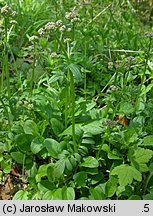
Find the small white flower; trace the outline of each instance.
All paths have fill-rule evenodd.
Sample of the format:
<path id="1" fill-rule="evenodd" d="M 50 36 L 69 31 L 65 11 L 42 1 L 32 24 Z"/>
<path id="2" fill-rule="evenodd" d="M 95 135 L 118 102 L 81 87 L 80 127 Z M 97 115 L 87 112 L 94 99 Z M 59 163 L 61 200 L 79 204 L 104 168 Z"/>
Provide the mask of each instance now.
<path id="1" fill-rule="evenodd" d="M 22 102 L 26 105 L 29 103 L 27 102 L 29 101 L 25 100 Z"/>
<path id="2" fill-rule="evenodd" d="M 72 19 L 71 20 L 72 23 L 76 22 L 80 22 L 80 18 L 76 17 Z"/>
<path id="3" fill-rule="evenodd" d="M 108 62 L 108 67 L 109 69 L 113 69 L 113 62 Z"/>
<path id="4" fill-rule="evenodd" d="M 30 37 L 29 40 L 30 42 L 33 41 L 37 40 L 38 38 L 39 37 L 34 35 Z"/>
<path id="5" fill-rule="evenodd" d="M 1 14 L 6 14 L 10 11 L 10 7 L 7 5 L 5 5 L 5 6 L 1 8 Z"/>
<path id="6" fill-rule="evenodd" d="M 40 35 L 43 35 L 44 33 L 44 29 L 42 28 L 41 27 L 38 31 L 39 36 Z"/>
<path id="7" fill-rule="evenodd" d="M 45 25 L 45 29 L 48 30 L 55 30 L 56 29 L 56 25 L 55 22 L 49 22 Z"/>
<path id="8" fill-rule="evenodd" d="M 72 28 L 68 28 L 67 31 L 70 32 L 72 31 Z"/>
<path id="9" fill-rule="evenodd" d="M 50 57 L 52 58 L 56 58 L 57 57 L 57 53 L 56 52 L 52 52 L 54 53 L 51 53 Z"/>
<path id="10" fill-rule="evenodd" d="M 64 25 L 62 25 L 59 30 L 62 32 L 64 32 L 66 30 L 66 26 Z"/>
<path id="11" fill-rule="evenodd" d="M 11 15 L 14 17 L 17 16 L 17 12 L 15 11 L 13 11 Z"/>
<path id="12" fill-rule="evenodd" d="M 56 22 L 56 26 L 57 28 L 61 26 L 62 26 L 63 23 L 62 20 L 57 20 Z"/>
<path id="13" fill-rule="evenodd" d="M 33 104 L 28 104 L 28 109 L 32 109 L 33 108 Z"/>
<path id="14" fill-rule="evenodd" d="M 69 38 L 65 38 L 64 41 L 64 43 L 70 42 L 72 40 Z"/>
<path id="15" fill-rule="evenodd" d="M 10 23 L 13 24 L 17 24 L 17 21 L 15 20 L 11 20 Z"/>

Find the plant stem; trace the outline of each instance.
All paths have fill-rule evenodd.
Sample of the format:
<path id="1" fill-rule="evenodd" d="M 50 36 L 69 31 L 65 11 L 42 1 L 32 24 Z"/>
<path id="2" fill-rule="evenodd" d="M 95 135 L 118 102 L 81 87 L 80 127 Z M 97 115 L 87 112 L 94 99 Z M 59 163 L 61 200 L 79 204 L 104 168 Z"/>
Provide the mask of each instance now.
<path id="1" fill-rule="evenodd" d="M 85 100 L 86 100 L 87 86 L 87 78 L 86 69 L 85 71 L 84 84 L 84 90 Z M 84 57 L 85 55 L 85 60 L 86 62 L 87 50 L 87 44 L 85 39 L 85 50 Z"/>
<path id="2" fill-rule="evenodd" d="M 143 191 L 143 195 L 145 195 L 147 188 L 148 185 L 151 178 L 152 178 L 153 174 L 153 172 L 151 172 L 148 176 L 145 182 Z"/>
<path id="3" fill-rule="evenodd" d="M 2 77 L 3 78 L 5 72 L 6 78 L 6 83 L 8 96 L 8 100 L 10 100 L 11 95 L 10 86 L 10 81 L 9 70 L 8 63 L 9 65 L 8 60 L 8 45 L 7 47 L 8 39 L 7 27 L 8 25 L 8 19 L 6 16 L 4 20 L 5 22 L 5 31 L 4 46 L 4 63 L 3 67 L 4 71 Z M 3 84 L 3 81 L 2 82 Z"/>
<path id="4" fill-rule="evenodd" d="M 36 52 L 35 41 L 34 44 L 34 55 L 33 66 L 32 71 L 31 84 L 31 89 L 30 92 L 32 97 L 33 87 L 34 80 L 35 70 L 36 56 L 35 57 L 36 53 L 35 50 Z"/>
<path id="5" fill-rule="evenodd" d="M 75 131 L 75 95 L 74 80 L 73 73 L 69 70 L 68 69 L 68 73 L 70 77 L 70 88 L 71 98 L 71 102 L 72 118 L 72 133 L 73 141 L 74 151 L 76 154 L 77 150 L 76 138 Z"/>

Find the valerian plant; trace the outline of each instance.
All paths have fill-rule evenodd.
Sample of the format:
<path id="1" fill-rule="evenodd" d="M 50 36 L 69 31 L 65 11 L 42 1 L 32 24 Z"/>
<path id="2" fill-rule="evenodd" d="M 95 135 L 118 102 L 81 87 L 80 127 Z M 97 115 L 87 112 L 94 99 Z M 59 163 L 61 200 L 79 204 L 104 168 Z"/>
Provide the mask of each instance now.
<path id="1" fill-rule="evenodd" d="M 135 19 L 136 11 L 124 2 L 127 11 L 123 10 L 123 5 L 116 1 L 94 1 L 88 4 L 70 1 L 65 4 L 61 1 L 53 1 L 51 5 L 47 0 L 43 2 L 39 1 L 22 1 L 18 2 L 11 0 L 6 4 L 2 3 L 1 8 L 0 28 L 2 33 L 0 47 L 1 52 L 0 59 L 1 78 L 0 113 L 0 180 L 1 188 L 0 199 L 29 200 L 58 200 L 89 200 L 120 199 L 124 200 L 145 199 L 153 199 L 153 142 L 152 127 L 153 123 L 152 108 L 152 72 L 153 68 L 152 51 L 152 33 L 147 25 L 143 28 L 147 33 L 143 32 L 140 21 Z M 4 179 L 8 176 L 12 186 L 11 190 L 5 193 L 7 180 Z M 16 20 L 12 24 L 12 17 Z"/>

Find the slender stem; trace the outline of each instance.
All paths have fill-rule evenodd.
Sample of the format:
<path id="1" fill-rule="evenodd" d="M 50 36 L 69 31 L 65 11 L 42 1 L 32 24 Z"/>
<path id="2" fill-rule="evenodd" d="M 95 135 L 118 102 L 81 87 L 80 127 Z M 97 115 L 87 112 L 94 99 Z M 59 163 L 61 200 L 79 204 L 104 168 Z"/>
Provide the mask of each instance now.
<path id="1" fill-rule="evenodd" d="M 151 172 L 148 176 L 145 182 L 143 191 L 143 195 L 145 195 L 147 188 L 148 185 L 151 178 L 152 178 L 153 174 L 153 172 Z"/>
<path id="2" fill-rule="evenodd" d="M 74 80 L 73 73 L 69 70 L 68 72 L 70 76 L 70 84 L 71 100 L 71 104 L 72 108 L 71 106 L 72 112 L 72 131 L 73 141 L 74 151 L 76 154 L 77 150 L 76 138 L 75 131 L 75 95 Z"/>
<path id="3" fill-rule="evenodd" d="M 11 96 L 10 85 L 10 81 L 9 70 L 8 63 L 9 65 L 8 60 L 8 44 L 7 46 L 8 40 L 8 32 L 7 34 L 8 26 L 8 19 L 9 18 L 5 17 L 5 31 L 4 46 L 4 66 L 3 68 L 5 72 L 6 78 L 6 82 L 8 97 L 9 100 Z"/>
<path id="4" fill-rule="evenodd" d="M 34 55 L 33 66 L 32 71 L 31 84 L 31 89 L 30 93 L 31 91 L 31 95 L 32 97 L 33 87 L 34 80 L 35 70 L 36 56 L 36 51 L 35 53 L 36 50 L 35 43 L 34 41 Z"/>
<path id="5" fill-rule="evenodd" d="M 86 69 L 85 71 L 84 84 L 84 89 L 85 101 L 86 99 L 86 95 L 87 91 L 86 93 L 87 89 L 87 78 Z M 87 44 L 85 40 L 85 55 L 84 53 L 85 57 L 85 61 L 86 61 L 87 51 Z"/>

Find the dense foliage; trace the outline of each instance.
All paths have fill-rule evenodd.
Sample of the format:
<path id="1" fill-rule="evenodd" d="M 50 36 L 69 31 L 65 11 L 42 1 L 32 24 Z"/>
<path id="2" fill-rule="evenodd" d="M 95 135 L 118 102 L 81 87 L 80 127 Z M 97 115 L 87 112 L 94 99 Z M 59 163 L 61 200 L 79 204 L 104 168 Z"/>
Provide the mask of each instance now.
<path id="1" fill-rule="evenodd" d="M 153 199 L 153 54 L 152 44 L 153 34 L 151 30 L 152 18 L 151 1 L 147 1 L 145 9 L 141 10 L 144 1 L 138 3 L 134 1 L 100 0 L 91 1 L 37 0 L 10 0 L 4 1 L 0 0 L 1 9 L 0 20 L 0 199 L 41 199 L 45 200 L 66 199 L 98 200 L 109 199 Z M 149 18 L 144 14 L 148 10 Z M 139 17 L 143 14 L 143 20 Z"/>

